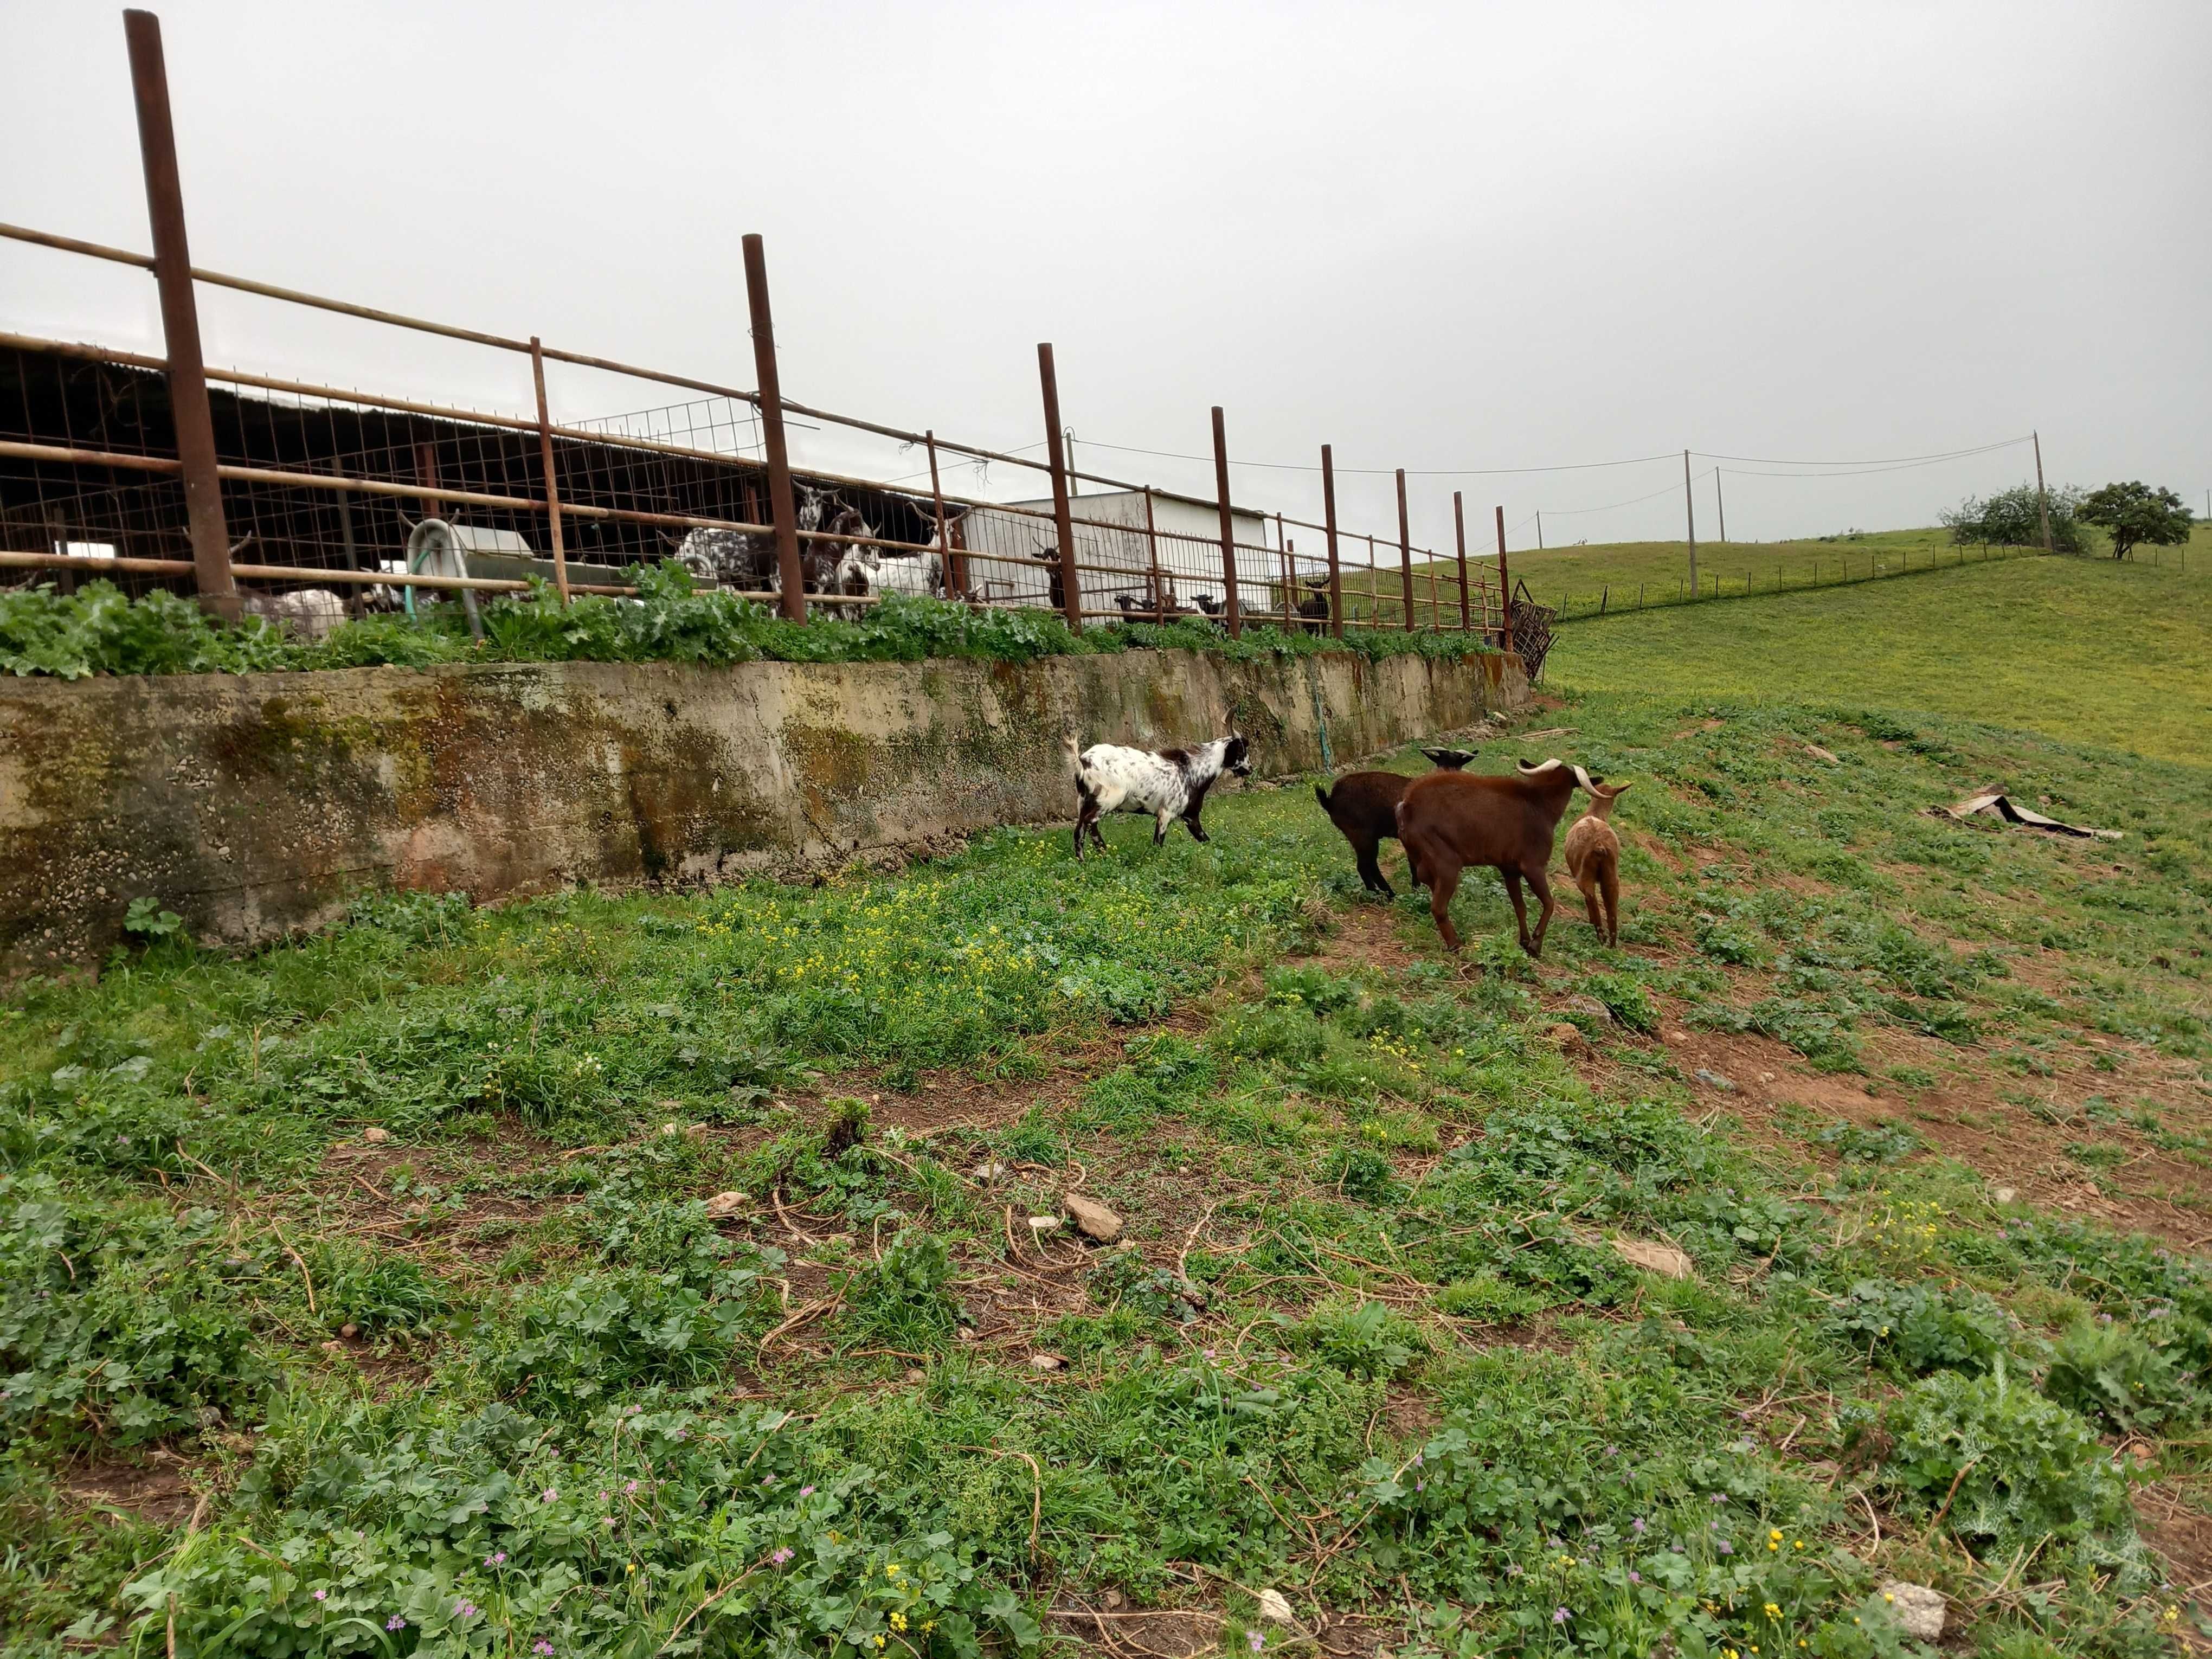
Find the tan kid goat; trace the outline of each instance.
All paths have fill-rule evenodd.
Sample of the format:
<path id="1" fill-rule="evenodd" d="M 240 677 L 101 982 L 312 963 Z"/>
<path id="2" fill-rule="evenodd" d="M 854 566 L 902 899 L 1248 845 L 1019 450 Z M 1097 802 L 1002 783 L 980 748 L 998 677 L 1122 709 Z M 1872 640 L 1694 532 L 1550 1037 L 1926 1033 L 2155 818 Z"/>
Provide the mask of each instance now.
<path id="1" fill-rule="evenodd" d="M 1592 799 L 1589 811 L 1570 826 L 1563 850 L 1567 870 L 1583 896 L 1589 921 L 1608 945 L 1618 946 L 1620 846 L 1609 819 L 1616 799 L 1633 785 L 1628 781 L 1608 787 L 1576 766 L 1576 777 Z M 1601 920 L 1600 894 L 1602 894 L 1604 915 Z"/>

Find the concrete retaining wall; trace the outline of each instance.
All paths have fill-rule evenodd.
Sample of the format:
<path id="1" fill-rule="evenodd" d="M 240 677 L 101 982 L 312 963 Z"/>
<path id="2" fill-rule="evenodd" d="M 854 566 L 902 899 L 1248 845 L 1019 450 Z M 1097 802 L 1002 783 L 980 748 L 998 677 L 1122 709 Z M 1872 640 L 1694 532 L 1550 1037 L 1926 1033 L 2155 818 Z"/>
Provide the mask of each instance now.
<path id="1" fill-rule="evenodd" d="M 1009 665 L 956 662 L 848 665 L 461 665 L 292 673 L 0 682 L 0 975 L 85 963 L 117 939 L 129 900 L 148 896 L 183 914 L 199 939 L 247 945 L 328 921 L 354 892 L 374 885 L 465 891 L 483 901 L 574 882 L 700 881 L 942 846 L 991 824 L 1072 818 L 1074 801 L 1061 734 L 1158 746 L 1243 730 L 1261 775 L 1320 769 L 1325 741 L 1338 764 L 1522 703 L 1528 694 L 1516 659 L 1492 656 L 1449 664 L 1402 657 L 1374 665 L 1351 655 L 1243 665 L 1189 653 L 1135 652 Z"/>

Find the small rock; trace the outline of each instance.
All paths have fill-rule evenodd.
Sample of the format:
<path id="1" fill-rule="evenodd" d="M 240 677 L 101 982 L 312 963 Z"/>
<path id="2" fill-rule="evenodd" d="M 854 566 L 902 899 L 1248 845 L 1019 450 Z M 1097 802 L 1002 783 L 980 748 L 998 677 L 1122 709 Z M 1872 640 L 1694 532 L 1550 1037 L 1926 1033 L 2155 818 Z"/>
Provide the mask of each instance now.
<path id="1" fill-rule="evenodd" d="M 1028 1218 L 1028 1224 L 1035 1234 L 1041 1237 L 1056 1230 L 1060 1224 L 1061 1218 L 1053 1215 L 1033 1215 Z"/>
<path id="2" fill-rule="evenodd" d="M 994 1161 L 979 1165 L 972 1173 L 975 1179 L 986 1182 L 995 1180 L 1008 1173 L 1007 1167 L 1003 1164 Z"/>
<path id="3" fill-rule="evenodd" d="M 1759 1082 L 1763 1085 L 1771 1085 L 1776 1079 L 1776 1074 L 1771 1072 L 1761 1072 L 1759 1076 Z"/>
<path id="4" fill-rule="evenodd" d="M 1042 1372 L 1055 1372 L 1064 1369 L 1067 1363 L 1064 1358 L 1049 1352 L 1038 1352 L 1030 1353 L 1029 1363 L 1032 1368 Z"/>
<path id="5" fill-rule="evenodd" d="M 385 1144 L 391 1139 L 390 1131 L 381 1127 L 371 1127 L 363 1131 L 362 1138 L 364 1143 L 371 1145 Z"/>
<path id="6" fill-rule="evenodd" d="M 1684 1044 L 1690 1041 L 1689 1034 L 1685 1030 L 1674 1030 L 1666 1033 L 1666 1039 L 1669 1043 Z"/>
<path id="7" fill-rule="evenodd" d="M 681 1127 L 672 1121 L 661 1125 L 660 1133 L 666 1138 L 678 1135 L 682 1133 Z"/>
<path id="8" fill-rule="evenodd" d="M 1615 1237 L 1610 1243 L 1616 1253 L 1632 1265 L 1676 1279 L 1685 1279 L 1692 1276 L 1693 1265 L 1690 1258 L 1679 1249 L 1668 1244 Z"/>
<path id="9" fill-rule="evenodd" d="M 977 1340 L 976 1332 L 965 1327 L 962 1327 L 957 1331 L 957 1340 L 963 1343 L 972 1343 Z"/>
<path id="10" fill-rule="evenodd" d="M 1103 1598 L 1104 1607 L 1109 1610 L 1115 1610 L 1120 1608 L 1125 1604 L 1126 1599 L 1122 1592 L 1115 1589 L 1109 1589 Z"/>
<path id="11" fill-rule="evenodd" d="M 1085 1236 L 1099 1243 L 1111 1244 L 1121 1239 L 1124 1223 L 1116 1213 L 1103 1205 L 1071 1193 L 1063 1195 L 1062 1206 L 1079 1230 Z"/>
<path id="12" fill-rule="evenodd" d="M 747 1194 L 734 1189 L 716 1193 L 705 1202 L 705 1212 L 709 1218 L 717 1220 L 727 1218 L 738 1213 L 748 1202 Z"/>
<path id="13" fill-rule="evenodd" d="M 1602 1023 L 1611 1023 L 1613 1019 L 1612 1011 L 1598 998 L 1582 993 L 1569 998 L 1565 1006 L 1567 1012 L 1580 1014 L 1594 1018 Z"/>
<path id="14" fill-rule="evenodd" d="M 1724 1092 L 1734 1092 L 1737 1085 L 1725 1077 L 1703 1067 L 1697 1069 L 1694 1074 L 1698 1079 Z"/>
<path id="15" fill-rule="evenodd" d="M 1990 1195 L 1994 1202 L 2001 1205 L 2014 1203 L 2018 1196 L 2016 1189 L 2010 1186 L 2001 1185 L 1992 1188 Z"/>
<path id="16" fill-rule="evenodd" d="M 1808 743 L 1805 746 L 1808 753 L 1814 757 L 1832 764 L 1840 764 L 1839 757 L 1830 750 L 1820 745 Z"/>
<path id="17" fill-rule="evenodd" d="M 1270 1622 L 1287 1626 L 1296 1623 L 1288 1599 L 1278 1589 L 1266 1588 L 1260 1591 L 1258 1596 L 1259 1612 L 1261 1618 Z"/>
<path id="18" fill-rule="evenodd" d="M 914 1368 L 907 1370 L 904 1379 L 910 1383 L 920 1383 L 927 1381 L 927 1371 L 921 1369 Z"/>
<path id="19" fill-rule="evenodd" d="M 1545 1035 L 1548 1041 L 1563 1048 L 1571 1048 L 1587 1045 L 1587 1040 L 1579 1027 L 1562 1020 L 1547 1027 Z"/>
<path id="20" fill-rule="evenodd" d="M 360 1328 L 356 1323 L 347 1322 L 339 1328 L 338 1335 L 343 1339 L 350 1342 L 360 1335 Z"/>
<path id="21" fill-rule="evenodd" d="M 1943 1632 L 1947 1607 L 1946 1598 L 1933 1588 L 1892 1579 L 1881 1583 L 1878 1590 L 1904 1634 L 1914 1639 L 1931 1643 L 1937 1641 Z"/>

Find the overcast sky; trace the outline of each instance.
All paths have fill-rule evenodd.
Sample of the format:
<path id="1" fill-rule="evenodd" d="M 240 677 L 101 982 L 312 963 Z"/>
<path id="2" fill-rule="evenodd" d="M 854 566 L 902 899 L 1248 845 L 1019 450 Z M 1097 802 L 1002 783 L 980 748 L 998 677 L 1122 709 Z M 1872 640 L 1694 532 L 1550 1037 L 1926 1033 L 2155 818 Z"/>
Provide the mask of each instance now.
<path id="1" fill-rule="evenodd" d="M 1486 530 L 1496 502 L 1526 546 L 1541 507 L 1548 542 L 1680 535 L 1680 449 L 1798 462 L 1917 457 L 2040 432 L 2052 483 L 2145 477 L 2205 503 L 2212 358 L 2212 3 L 2171 3 L 1160 6 L 168 3 L 161 10 L 195 262 L 283 284 L 750 386 L 739 237 L 765 234 L 787 394 L 815 404 L 1009 449 L 1042 438 L 1035 343 L 1055 342 L 1065 416 L 1087 468 L 1211 494 L 1211 465 L 1108 452 L 1100 444 L 1205 454 L 1210 404 L 1224 404 L 1233 455 L 1311 466 L 1326 441 L 1344 468 L 1511 469 L 1674 453 L 1633 468 L 1412 480 L 1417 537 L 1447 541 L 1453 487 Z M 149 246 L 118 6 L 0 0 L 9 86 L 0 108 L 0 219 L 136 248 Z M 529 378 L 518 360 L 202 289 L 210 361 L 482 407 L 521 407 Z M 1921 524 L 1960 497 L 2033 477 L 2025 447 L 1932 466 L 1815 480 L 1727 460 L 1728 528 L 1736 539 Z M 152 283 L 139 274 L 0 242 L 0 326 L 159 349 Z M 557 419 L 671 401 L 641 384 L 568 374 L 554 386 Z M 1239 504 L 1315 512 L 1311 474 L 1239 469 Z M 1346 517 L 1394 529 L 1388 477 L 1345 479 Z M 1711 480 L 1699 480 L 1700 535 L 1711 535 Z M 1000 466 L 989 493 L 1035 493 Z"/>

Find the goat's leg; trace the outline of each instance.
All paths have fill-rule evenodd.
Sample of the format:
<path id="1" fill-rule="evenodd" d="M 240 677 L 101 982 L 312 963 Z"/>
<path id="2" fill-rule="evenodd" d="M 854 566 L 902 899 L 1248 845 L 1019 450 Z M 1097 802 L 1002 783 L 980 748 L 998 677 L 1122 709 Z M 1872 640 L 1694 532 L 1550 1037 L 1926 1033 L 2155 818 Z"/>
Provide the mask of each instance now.
<path id="1" fill-rule="evenodd" d="M 1620 886 L 1617 864 L 1608 860 L 1601 877 L 1607 921 L 1606 933 L 1608 945 L 1617 947 L 1619 943 L 1619 908 Z"/>
<path id="2" fill-rule="evenodd" d="M 1194 806 L 1182 815 L 1182 821 L 1194 840 L 1201 843 L 1206 842 L 1209 839 L 1200 822 L 1200 807 Z"/>
<path id="3" fill-rule="evenodd" d="M 1522 890 L 1522 872 L 1513 866 L 1501 866 L 1499 872 L 1516 918 L 1519 943 L 1525 951 L 1533 956 L 1536 954 L 1536 947 L 1532 947 Z"/>
<path id="4" fill-rule="evenodd" d="M 1164 807 L 1156 815 L 1154 843 L 1157 848 L 1164 843 L 1174 818 L 1174 813 Z"/>
<path id="5" fill-rule="evenodd" d="M 1101 854 L 1107 854 L 1111 851 L 1103 835 L 1103 812 L 1094 811 L 1090 821 L 1089 832 L 1092 843 Z"/>
<path id="6" fill-rule="evenodd" d="M 1529 952 L 1532 957 L 1540 958 L 1543 944 L 1550 923 L 1558 908 L 1547 871 L 1540 863 L 1525 870 L 1524 873 L 1538 897 L 1541 907 L 1533 946 Z"/>
<path id="7" fill-rule="evenodd" d="M 1355 846 L 1356 860 L 1364 886 L 1368 891 L 1379 893 L 1387 900 L 1395 900 L 1395 891 L 1381 871 L 1377 860 L 1377 843 L 1370 841 L 1363 846 Z"/>
<path id="8" fill-rule="evenodd" d="M 1586 862 L 1580 872 L 1571 872 L 1584 900 L 1589 920 L 1601 938 L 1606 927 L 1601 914 L 1598 895 L 1599 879 L 1595 859 Z"/>
<path id="9" fill-rule="evenodd" d="M 1080 807 L 1073 831 L 1073 852 L 1078 861 L 1081 861 L 1085 855 L 1085 832 L 1095 829 L 1095 819 L 1091 804 L 1086 799 Z"/>
<path id="10" fill-rule="evenodd" d="M 1431 868 L 1429 884 L 1432 916 L 1441 938 L 1448 950 L 1455 954 L 1462 950 L 1462 941 L 1452 924 L 1449 914 L 1449 906 L 1460 880 L 1461 870 L 1455 864 L 1438 860 Z"/>

